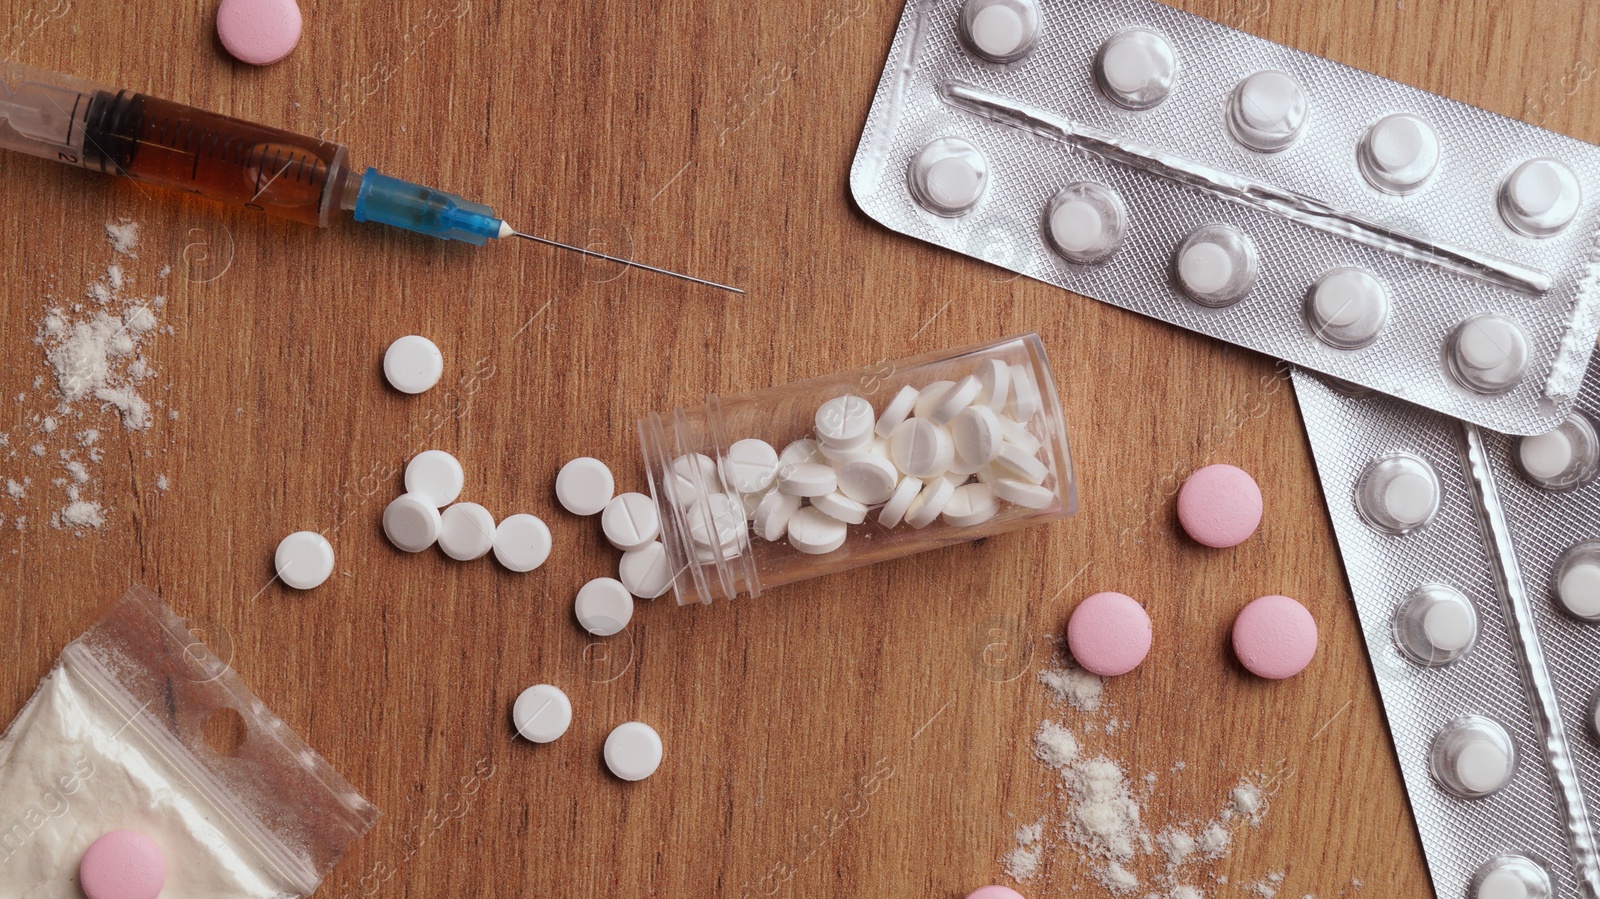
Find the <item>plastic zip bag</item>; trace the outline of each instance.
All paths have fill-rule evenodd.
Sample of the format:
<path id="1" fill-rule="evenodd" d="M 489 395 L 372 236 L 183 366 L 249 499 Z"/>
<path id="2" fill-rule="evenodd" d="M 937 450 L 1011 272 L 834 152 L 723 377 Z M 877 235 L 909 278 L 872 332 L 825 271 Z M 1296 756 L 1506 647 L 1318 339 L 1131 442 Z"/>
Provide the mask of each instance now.
<path id="1" fill-rule="evenodd" d="M 161 899 L 292 899 L 309 896 L 378 816 L 378 811 L 252 694 L 232 668 L 210 652 L 156 596 L 136 586 L 67 648 L 0 741 L 0 895 L 10 899 L 81 899 L 77 870 L 87 847 L 105 833 L 130 828 L 152 839 L 164 853 L 167 875 Z M 215 748 L 206 735 L 231 731 L 243 739 Z"/>

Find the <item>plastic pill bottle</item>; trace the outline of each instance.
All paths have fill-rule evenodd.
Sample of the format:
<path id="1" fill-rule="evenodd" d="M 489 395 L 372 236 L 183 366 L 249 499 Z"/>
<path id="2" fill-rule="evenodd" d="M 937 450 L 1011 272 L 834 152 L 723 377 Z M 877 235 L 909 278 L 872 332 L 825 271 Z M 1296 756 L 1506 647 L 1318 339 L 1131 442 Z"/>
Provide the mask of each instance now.
<path id="1" fill-rule="evenodd" d="M 771 588 L 1053 521 L 1075 513 L 1077 501 L 1073 464 L 1051 367 L 1040 337 L 1033 333 L 894 361 L 728 397 L 708 395 L 703 404 L 648 414 L 638 422 L 642 453 L 679 605 L 758 595 Z M 828 490 L 826 467 L 840 472 L 841 492 L 861 480 L 843 473 L 852 462 L 880 472 L 882 491 L 895 494 L 882 502 L 862 502 Z M 762 486 L 765 473 L 749 461 L 773 456 L 748 442 L 730 457 L 729 448 L 740 441 L 762 441 L 779 455 L 770 484 L 743 494 L 736 487 Z M 794 530 L 794 541 L 781 532 L 786 521 Z"/>

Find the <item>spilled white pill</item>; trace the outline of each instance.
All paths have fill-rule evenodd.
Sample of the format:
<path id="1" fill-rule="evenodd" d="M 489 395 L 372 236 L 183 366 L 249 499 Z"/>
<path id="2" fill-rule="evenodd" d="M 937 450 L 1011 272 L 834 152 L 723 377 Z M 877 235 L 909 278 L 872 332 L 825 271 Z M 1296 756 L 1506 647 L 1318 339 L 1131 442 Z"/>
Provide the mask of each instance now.
<path id="1" fill-rule="evenodd" d="M 912 503 L 925 486 L 923 481 L 913 477 L 905 477 L 896 487 L 891 496 L 879 511 L 878 522 L 883 528 L 894 528 L 902 522 Z"/>
<path id="2" fill-rule="evenodd" d="M 435 386 L 442 377 L 444 362 L 441 351 L 433 342 L 422 336 L 410 335 L 398 339 L 391 344 L 385 354 L 383 365 L 386 380 L 397 390 L 409 394 L 419 394 Z"/>
<path id="3" fill-rule="evenodd" d="M 619 563 L 619 580 L 632 595 L 644 599 L 654 599 L 666 592 L 673 582 L 673 575 L 665 546 L 657 540 L 639 549 L 624 552 Z"/>
<path id="4" fill-rule="evenodd" d="M 663 757 L 663 745 L 660 737 L 653 728 L 640 722 L 627 722 L 617 727 L 608 735 L 603 748 L 603 756 L 608 769 L 617 777 L 626 781 L 639 781 L 648 777 L 658 769 Z"/>
<path id="5" fill-rule="evenodd" d="M 944 510 L 954 495 L 957 487 L 949 480 L 942 477 L 934 477 L 926 482 L 922 489 L 911 502 L 905 514 L 904 521 L 912 527 L 919 529 L 933 523 Z"/>
<path id="6" fill-rule="evenodd" d="M 319 532 L 301 531 L 289 535 L 280 542 L 275 552 L 274 565 L 279 578 L 290 587 L 301 590 L 314 589 L 327 581 L 334 569 L 335 557 L 331 545 Z"/>
<path id="7" fill-rule="evenodd" d="M 555 488 L 558 500 L 567 511 L 577 515 L 586 516 L 600 513 L 612 498 L 615 484 L 611 471 L 602 461 L 591 457 L 579 457 L 566 463 L 558 474 Z"/>
<path id="8" fill-rule="evenodd" d="M 539 518 L 530 514 L 520 513 L 512 515 L 501 521 L 494 531 L 493 550 L 497 561 L 508 570 L 516 572 L 527 572 L 537 569 L 548 559 L 552 546 L 551 534 L 546 524 Z"/>
<path id="9" fill-rule="evenodd" d="M 814 418 L 816 432 L 819 442 L 834 449 L 847 450 L 857 448 L 870 442 L 875 422 L 875 418 L 871 404 L 861 396 L 847 395 L 829 400 L 820 406 Z"/>
<path id="10" fill-rule="evenodd" d="M 574 603 L 574 611 L 579 624 L 590 633 L 599 636 L 611 636 L 622 631 L 631 620 L 634 604 L 633 597 L 621 581 L 607 577 L 591 579 L 577 592 Z"/>
<path id="11" fill-rule="evenodd" d="M 436 508 L 442 508 L 454 502 L 459 497 L 464 485 L 464 472 L 460 463 L 452 454 L 439 450 L 430 450 L 417 454 L 407 465 L 404 475 L 406 491 L 427 498 L 434 503 Z"/>
<path id="12" fill-rule="evenodd" d="M 602 531 L 610 544 L 623 552 L 639 549 L 656 540 L 660 534 L 660 519 L 655 503 L 650 497 L 636 492 L 619 494 L 607 503 L 601 515 Z"/>
<path id="13" fill-rule="evenodd" d="M 442 551 L 449 557 L 458 561 L 471 561 L 482 557 L 491 552 L 496 524 L 492 514 L 482 505 L 474 503 L 455 503 L 442 511 L 438 542 Z"/>
<path id="14" fill-rule="evenodd" d="M 776 542 L 785 536 L 789 520 L 801 507 L 803 501 L 800 497 L 777 490 L 767 493 L 758 504 L 751 523 L 757 534 L 769 542 Z"/>
<path id="15" fill-rule="evenodd" d="M 839 491 L 855 501 L 869 505 L 875 505 L 887 501 L 892 494 L 901 476 L 895 464 L 886 456 L 876 453 L 870 453 L 844 463 L 839 469 L 837 477 Z"/>
<path id="16" fill-rule="evenodd" d="M 828 465 L 814 462 L 792 465 L 781 471 L 778 480 L 780 492 L 799 497 L 814 497 L 832 492 L 837 486 L 837 475 L 834 469 Z"/>
<path id="17" fill-rule="evenodd" d="M 386 536 L 393 545 L 406 552 L 421 552 L 434 544 L 438 537 L 441 527 L 440 511 L 431 498 L 407 493 L 390 502 L 383 513 L 383 525 Z"/>
<path id="18" fill-rule="evenodd" d="M 515 701 L 512 714 L 513 722 L 518 733 L 523 738 L 535 743 L 549 743 L 561 737 L 569 728 L 573 716 L 570 701 L 564 692 L 550 684 L 538 684 L 523 691 Z"/>
<path id="19" fill-rule="evenodd" d="M 973 403 L 981 393 L 981 383 L 976 376 L 967 376 L 952 385 L 934 405 L 928 417 L 937 424 L 944 425 L 951 421 L 954 417 Z"/>
<path id="20" fill-rule="evenodd" d="M 999 456 L 1004 440 L 999 418 L 988 406 L 977 405 L 965 409 L 952 420 L 950 427 L 956 458 L 970 468 L 971 473 Z"/>
<path id="21" fill-rule="evenodd" d="M 954 447 L 948 430 L 925 418 L 913 418 L 901 423 L 892 434 L 889 443 L 890 457 L 900 471 L 916 478 L 932 478 L 947 472 L 954 460 Z"/>

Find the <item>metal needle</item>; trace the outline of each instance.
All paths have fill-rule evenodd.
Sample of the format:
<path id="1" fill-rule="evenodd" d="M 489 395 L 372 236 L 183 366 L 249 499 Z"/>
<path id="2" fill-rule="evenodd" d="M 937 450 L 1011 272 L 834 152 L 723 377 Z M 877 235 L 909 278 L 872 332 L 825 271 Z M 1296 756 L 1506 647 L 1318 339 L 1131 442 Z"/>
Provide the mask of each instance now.
<path id="1" fill-rule="evenodd" d="M 742 289 L 721 284 L 633 261 L 612 256 L 545 238 L 535 236 L 516 231 L 511 232 L 515 236 L 549 246 L 576 252 L 586 256 L 618 263 L 625 266 L 634 267 L 707 286 L 739 294 L 745 293 Z"/>

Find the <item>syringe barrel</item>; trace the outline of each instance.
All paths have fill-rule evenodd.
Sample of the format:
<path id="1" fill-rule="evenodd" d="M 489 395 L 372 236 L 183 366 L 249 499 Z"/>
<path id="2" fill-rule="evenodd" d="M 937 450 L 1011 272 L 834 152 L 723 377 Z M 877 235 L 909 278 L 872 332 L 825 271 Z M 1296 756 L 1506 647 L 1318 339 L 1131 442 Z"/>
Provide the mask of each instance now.
<path id="1" fill-rule="evenodd" d="M 0 146 L 67 163 L 180 190 L 315 225 L 327 225 L 339 202 L 348 174 L 345 146 L 272 128 L 68 76 L 11 63 L 0 63 Z"/>

